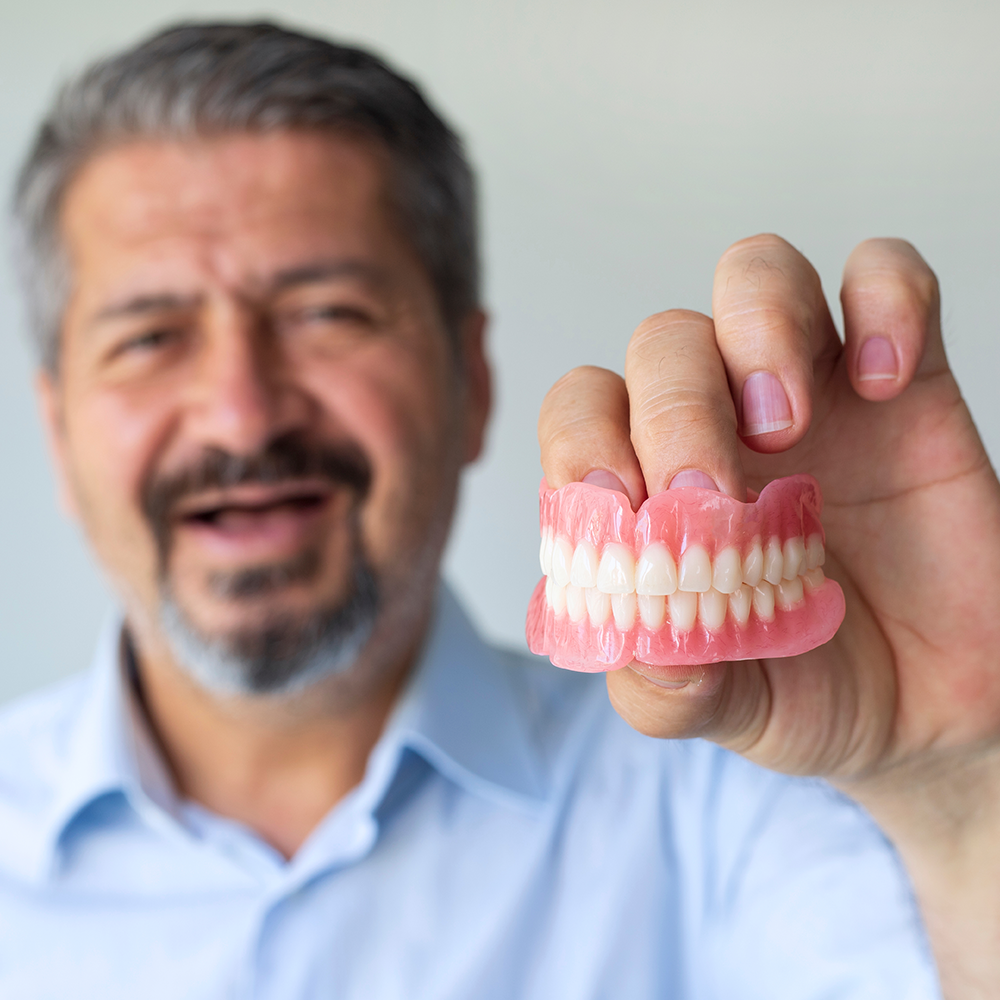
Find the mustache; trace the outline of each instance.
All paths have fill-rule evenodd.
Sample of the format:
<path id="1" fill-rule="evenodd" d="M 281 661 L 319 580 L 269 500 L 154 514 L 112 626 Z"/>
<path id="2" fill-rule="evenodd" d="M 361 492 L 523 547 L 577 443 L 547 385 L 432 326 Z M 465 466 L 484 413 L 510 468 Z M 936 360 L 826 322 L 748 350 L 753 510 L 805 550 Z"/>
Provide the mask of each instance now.
<path id="1" fill-rule="evenodd" d="M 162 561 L 168 552 L 171 532 L 171 515 L 181 500 L 205 490 L 255 484 L 272 484 L 303 479 L 321 479 L 333 485 L 345 485 L 355 490 L 359 501 L 366 496 L 371 486 L 371 465 L 365 453 L 354 442 L 322 443 L 313 442 L 296 435 L 286 435 L 271 442 L 256 454 L 247 456 L 235 455 L 218 448 L 207 448 L 195 463 L 181 470 L 162 476 L 150 477 L 141 491 L 141 507 L 156 539 Z"/>

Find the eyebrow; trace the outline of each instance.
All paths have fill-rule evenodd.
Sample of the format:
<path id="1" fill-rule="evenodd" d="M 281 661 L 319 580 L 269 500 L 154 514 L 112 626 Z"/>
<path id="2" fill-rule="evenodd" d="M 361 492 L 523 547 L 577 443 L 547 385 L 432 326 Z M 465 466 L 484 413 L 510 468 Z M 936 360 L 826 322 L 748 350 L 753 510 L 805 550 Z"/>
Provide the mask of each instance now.
<path id="1" fill-rule="evenodd" d="M 321 261 L 302 265 L 279 271 L 264 284 L 270 293 L 283 291 L 303 285 L 317 283 L 343 277 L 359 277 L 380 284 L 384 283 L 386 277 L 383 269 L 362 260 L 348 260 L 329 262 Z"/>
<path id="2" fill-rule="evenodd" d="M 379 285 L 385 282 L 385 275 L 381 268 L 358 260 L 347 260 L 334 262 L 313 262 L 278 271 L 263 283 L 266 293 L 273 294 L 304 285 L 312 284 L 344 277 L 361 277 Z M 140 316 L 163 311 L 190 309 L 200 304 L 203 299 L 201 295 L 186 296 L 169 293 L 151 293 L 138 295 L 106 306 L 94 316 L 92 322 L 98 322 L 125 317 Z"/>
<path id="3" fill-rule="evenodd" d="M 141 294 L 107 306 L 98 312 L 93 318 L 92 323 L 127 316 L 138 316 L 156 312 L 189 308 L 198 304 L 202 299 L 201 295 L 192 296 L 183 296 L 166 293 Z"/>

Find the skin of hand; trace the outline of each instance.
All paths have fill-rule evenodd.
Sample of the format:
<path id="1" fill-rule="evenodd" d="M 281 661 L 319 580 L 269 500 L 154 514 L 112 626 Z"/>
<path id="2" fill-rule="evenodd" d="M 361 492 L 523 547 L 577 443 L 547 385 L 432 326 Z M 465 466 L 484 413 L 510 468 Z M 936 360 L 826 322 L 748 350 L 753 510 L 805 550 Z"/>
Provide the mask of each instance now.
<path id="1" fill-rule="evenodd" d="M 542 464 L 550 487 L 582 480 L 623 487 L 634 506 L 670 486 L 677 473 L 696 469 L 738 500 L 780 475 L 814 474 L 823 489 L 827 555 L 825 571 L 843 587 L 848 605 L 845 621 L 832 641 L 802 656 L 672 668 L 635 664 L 607 675 L 614 708 L 635 728 L 654 737 L 705 737 L 779 772 L 824 775 L 867 807 L 896 844 L 913 878 L 949 998 L 1000 996 L 1000 687 L 1000 486 L 945 357 L 936 276 L 911 245 L 898 240 L 869 240 L 856 248 L 846 263 L 842 292 L 845 340 L 839 339 L 814 268 L 797 250 L 776 236 L 762 235 L 737 243 L 721 257 L 713 285 L 713 318 L 674 310 L 650 317 L 637 328 L 627 348 L 624 379 L 606 370 L 579 367 L 562 378 L 545 397 L 539 424 Z"/>

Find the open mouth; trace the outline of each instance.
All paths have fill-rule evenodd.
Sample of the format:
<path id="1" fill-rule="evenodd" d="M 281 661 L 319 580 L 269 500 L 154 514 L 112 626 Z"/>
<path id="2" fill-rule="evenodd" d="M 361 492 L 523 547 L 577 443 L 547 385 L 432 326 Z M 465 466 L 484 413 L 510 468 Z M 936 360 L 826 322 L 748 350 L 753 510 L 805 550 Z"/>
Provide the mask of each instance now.
<path id="1" fill-rule="evenodd" d="M 306 515 L 317 510 L 325 505 L 326 497 L 317 495 L 303 495 L 289 498 L 278 502 L 253 504 L 227 504 L 211 507 L 186 515 L 183 520 L 223 529 L 253 522 L 269 516 L 289 516 Z"/>
<path id="2" fill-rule="evenodd" d="M 334 492 L 328 483 L 298 481 L 278 484 L 251 484 L 203 493 L 179 503 L 174 513 L 174 523 L 181 527 L 190 527 L 202 533 L 237 537 L 244 536 L 284 537 L 297 535 L 326 510 Z"/>

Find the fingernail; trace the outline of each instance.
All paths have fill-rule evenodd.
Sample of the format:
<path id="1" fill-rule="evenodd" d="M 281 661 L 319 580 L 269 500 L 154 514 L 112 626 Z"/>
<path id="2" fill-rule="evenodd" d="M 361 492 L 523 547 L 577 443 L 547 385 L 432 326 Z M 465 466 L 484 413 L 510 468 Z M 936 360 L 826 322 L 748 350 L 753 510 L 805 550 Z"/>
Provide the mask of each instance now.
<path id="1" fill-rule="evenodd" d="M 719 488 L 714 480 L 704 472 L 698 470 L 688 469 L 677 473 L 671 480 L 668 488 L 698 487 L 718 491 Z"/>
<path id="2" fill-rule="evenodd" d="M 582 482 L 590 485 L 594 485 L 603 488 L 618 491 L 627 494 L 626 486 L 613 474 L 605 470 L 598 469 L 589 473 L 583 478 Z"/>
<path id="3" fill-rule="evenodd" d="M 637 669 L 638 663 L 634 661 L 628 665 L 628 668 L 642 677 L 651 683 L 662 688 L 671 689 L 679 689 L 688 686 L 691 682 L 690 678 L 671 680 L 661 677 L 651 675 L 642 670 Z"/>
<path id="4" fill-rule="evenodd" d="M 781 383 L 772 373 L 763 370 L 755 372 L 748 376 L 744 383 L 742 397 L 742 432 L 744 436 L 755 436 L 785 429 L 792 426 L 793 420 L 789 401 Z"/>
<path id="5" fill-rule="evenodd" d="M 898 375 L 898 363 L 893 346 L 888 339 L 880 337 L 868 338 L 862 345 L 858 357 L 858 381 L 864 382 L 868 381 L 895 380 Z"/>

